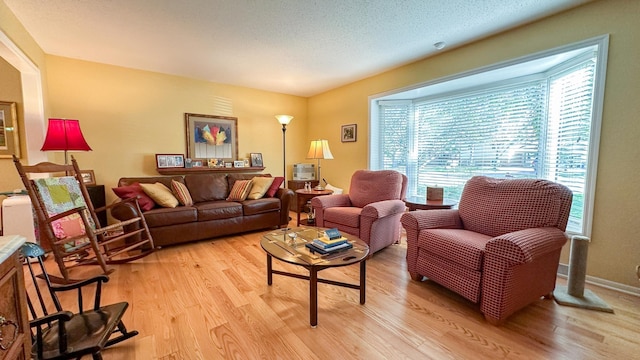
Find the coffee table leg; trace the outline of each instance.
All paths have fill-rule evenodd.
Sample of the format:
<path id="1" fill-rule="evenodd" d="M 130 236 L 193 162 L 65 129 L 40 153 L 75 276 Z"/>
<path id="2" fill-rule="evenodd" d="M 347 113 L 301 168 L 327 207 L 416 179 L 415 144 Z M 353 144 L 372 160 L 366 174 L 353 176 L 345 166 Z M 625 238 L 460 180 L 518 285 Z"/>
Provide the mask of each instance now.
<path id="1" fill-rule="evenodd" d="M 310 272 L 310 324 L 313 329 L 317 326 L 317 313 L 318 309 L 317 302 L 317 270 L 313 267 L 311 267 Z"/>
<path id="2" fill-rule="evenodd" d="M 268 254 L 267 255 L 267 281 L 268 285 L 272 285 L 272 256 Z"/>
<path id="3" fill-rule="evenodd" d="M 365 304 L 366 280 L 366 259 L 360 263 L 360 304 Z"/>

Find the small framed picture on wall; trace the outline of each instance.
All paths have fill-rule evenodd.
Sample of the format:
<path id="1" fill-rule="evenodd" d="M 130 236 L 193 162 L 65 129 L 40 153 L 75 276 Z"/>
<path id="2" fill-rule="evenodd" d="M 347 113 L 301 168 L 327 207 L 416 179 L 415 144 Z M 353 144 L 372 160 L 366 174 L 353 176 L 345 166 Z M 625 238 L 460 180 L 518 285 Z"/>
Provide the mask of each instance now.
<path id="1" fill-rule="evenodd" d="M 341 128 L 341 141 L 344 142 L 356 142 L 357 140 L 357 124 L 350 124 L 346 125 L 342 125 Z"/>

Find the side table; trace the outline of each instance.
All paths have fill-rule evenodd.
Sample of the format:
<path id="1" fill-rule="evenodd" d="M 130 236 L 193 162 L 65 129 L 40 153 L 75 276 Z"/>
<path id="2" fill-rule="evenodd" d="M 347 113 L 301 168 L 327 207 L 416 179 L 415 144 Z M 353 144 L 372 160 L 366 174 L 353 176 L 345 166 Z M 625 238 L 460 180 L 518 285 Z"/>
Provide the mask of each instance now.
<path id="1" fill-rule="evenodd" d="M 288 188 L 295 192 L 296 190 L 300 189 L 304 189 L 304 184 L 308 182 L 310 182 L 312 188 L 318 185 L 320 181 L 316 180 L 288 180 L 287 184 Z M 290 203 L 290 211 L 294 211 L 299 212 L 298 209 L 297 203 L 298 202 L 294 201 Z"/>
<path id="2" fill-rule="evenodd" d="M 456 201 L 448 199 L 440 200 L 427 200 L 423 198 L 412 197 L 405 199 L 405 203 L 409 211 L 422 210 L 447 209 L 452 209 L 457 203 Z"/>
<path id="3" fill-rule="evenodd" d="M 300 218 L 300 214 L 306 202 L 313 198 L 317 196 L 328 195 L 332 194 L 334 192 L 331 190 L 309 190 L 300 189 L 295 191 L 296 197 L 297 225 L 295 226 L 300 226 L 301 222 Z"/>

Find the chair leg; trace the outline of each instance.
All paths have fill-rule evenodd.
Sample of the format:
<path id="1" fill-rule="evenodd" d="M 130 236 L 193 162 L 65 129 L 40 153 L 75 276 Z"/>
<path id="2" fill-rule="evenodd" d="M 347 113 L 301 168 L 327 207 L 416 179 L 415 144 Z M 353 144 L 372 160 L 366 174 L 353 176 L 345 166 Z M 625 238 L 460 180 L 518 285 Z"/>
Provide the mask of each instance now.
<path id="1" fill-rule="evenodd" d="M 101 353 L 99 352 L 95 353 L 93 353 L 92 356 L 93 360 L 101 360 L 103 359 Z"/>

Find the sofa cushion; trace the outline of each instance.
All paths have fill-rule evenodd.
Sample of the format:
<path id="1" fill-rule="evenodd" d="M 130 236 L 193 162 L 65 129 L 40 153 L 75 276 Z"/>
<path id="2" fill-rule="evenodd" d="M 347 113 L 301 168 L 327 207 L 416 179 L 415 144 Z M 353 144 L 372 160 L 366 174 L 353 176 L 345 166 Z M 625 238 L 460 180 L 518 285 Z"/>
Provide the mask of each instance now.
<path id="1" fill-rule="evenodd" d="M 192 198 L 185 184 L 175 181 L 171 181 L 171 188 L 173 193 L 180 203 L 181 205 L 188 206 L 192 206 L 193 202 Z"/>
<path id="2" fill-rule="evenodd" d="M 280 200 L 275 198 L 262 198 L 255 200 L 246 200 L 242 202 L 243 212 L 244 216 L 259 214 L 267 212 L 276 211 L 280 211 Z"/>
<path id="3" fill-rule="evenodd" d="M 340 224 L 355 228 L 359 228 L 360 224 L 360 216 L 363 208 L 351 207 L 331 207 L 324 210 L 324 221 Z"/>
<path id="4" fill-rule="evenodd" d="M 256 176 L 252 180 L 252 185 L 249 193 L 247 199 L 255 200 L 263 197 L 273 182 L 275 178 L 271 177 Z"/>
<path id="5" fill-rule="evenodd" d="M 236 202 L 222 201 L 211 201 L 209 202 L 197 203 L 193 205 L 197 209 L 198 215 L 198 221 L 218 220 L 239 217 L 243 216 L 242 209 L 242 204 Z"/>
<path id="6" fill-rule="evenodd" d="M 252 184 L 252 180 L 240 180 L 235 182 L 229 194 L 229 196 L 225 199 L 228 201 L 241 201 L 245 200 L 250 191 Z"/>
<path id="7" fill-rule="evenodd" d="M 418 237 L 418 248 L 432 253 L 466 268 L 477 271 L 481 271 L 483 261 L 484 251 L 486 244 L 492 237 L 475 232 L 459 229 L 422 229 Z"/>
<path id="8" fill-rule="evenodd" d="M 179 203 L 169 188 L 163 184 L 158 182 L 154 184 L 140 184 L 145 193 L 155 201 L 159 206 L 171 208 L 176 207 Z"/>
<path id="9" fill-rule="evenodd" d="M 117 187 L 118 188 L 112 188 L 112 190 L 120 199 L 138 198 L 138 203 L 142 211 L 147 211 L 153 209 L 156 205 L 153 199 L 146 194 L 138 182 L 135 182 L 130 185 Z"/>
<path id="10" fill-rule="evenodd" d="M 181 207 L 169 208 L 158 208 L 145 212 L 144 216 L 148 226 L 152 228 L 155 227 L 165 226 L 196 222 L 197 220 L 197 210 L 193 207 L 189 207 L 179 206 Z"/>
<path id="11" fill-rule="evenodd" d="M 185 176 L 184 181 L 194 202 L 195 203 L 218 200 L 224 200 L 228 195 L 229 189 L 227 183 L 226 175 L 222 174 L 190 174 Z"/>

